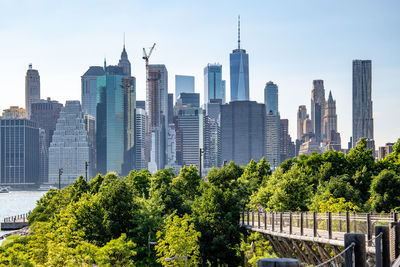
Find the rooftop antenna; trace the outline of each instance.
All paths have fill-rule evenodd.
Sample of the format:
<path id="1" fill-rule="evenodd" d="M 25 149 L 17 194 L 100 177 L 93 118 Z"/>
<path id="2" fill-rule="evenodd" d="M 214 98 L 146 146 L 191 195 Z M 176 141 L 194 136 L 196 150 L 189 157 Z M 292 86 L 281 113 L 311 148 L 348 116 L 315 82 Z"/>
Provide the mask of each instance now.
<path id="1" fill-rule="evenodd" d="M 125 33 L 124 31 L 123 38 L 123 47 L 125 50 Z"/>
<path id="2" fill-rule="evenodd" d="M 240 51 L 240 14 L 238 17 L 238 48 Z"/>

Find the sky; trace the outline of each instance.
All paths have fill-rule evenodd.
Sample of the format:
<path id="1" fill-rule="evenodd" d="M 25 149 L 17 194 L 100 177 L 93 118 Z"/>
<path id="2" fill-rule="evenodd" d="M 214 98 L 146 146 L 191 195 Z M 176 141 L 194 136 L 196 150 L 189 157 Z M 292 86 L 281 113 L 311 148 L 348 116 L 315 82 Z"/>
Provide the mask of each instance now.
<path id="1" fill-rule="evenodd" d="M 61 102 L 81 99 L 81 77 L 90 66 L 97 65 L 102 66 L 105 57 L 108 64 L 117 64 L 122 50 L 124 32 L 127 51 L 137 83 L 137 100 L 145 100 L 145 66 L 141 50 L 157 43 L 150 60 L 151 64 L 165 64 L 168 70 L 170 94 L 175 91 L 175 74 L 195 76 L 195 90 L 203 95 L 204 87 L 203 68 L 209 63 L 219 63 L 223 65 L 223 77 L 227 82 L 227 99 L 230 99 L 229 66 L 229 53 L 237 47 L 237 16 L 241 15 L 241 46 L 249 53 L 250 99 L 264 103 L 264 85 L 270 80 L 279 85 L 279 107 L 281 118 L 289 119 L 290 134 L 295 140 L 297 128 L 296 116 L 298 105 L 306 105 L 310 113 L 312 81 L 316 79 L 324 79 L 326 98 L 331 90 L 337 106 L 338 128 L 342 138 L 342 146 L 346 147 L 352 132 L 352 59 L 372 59 L 372 94 L 376 145 L 381 146 L 388 142 L 395 142 L 400 136 L 400 82 L 400 1 L 291 0 L 274 1 L 174 1 L 170 0 L 138 1 L 44 1 L 0 0 L 0 111 L 12 105 L 24 106 L 24 87 L 26 70 L 31 62 L 41 77 L 41 98 L 50 97 Z"/>

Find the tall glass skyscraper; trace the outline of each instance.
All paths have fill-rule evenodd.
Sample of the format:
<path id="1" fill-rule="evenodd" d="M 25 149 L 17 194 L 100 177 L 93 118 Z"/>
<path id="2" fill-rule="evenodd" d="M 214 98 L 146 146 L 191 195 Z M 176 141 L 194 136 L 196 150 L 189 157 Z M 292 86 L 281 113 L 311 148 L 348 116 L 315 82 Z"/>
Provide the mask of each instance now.
<path id="1" fill-rule="evenodd" d="M 134 114 L 135 106 L 135 77 L 123 77 L 123 68 L 115 66 L 107 66 L 105 75 L 97 78 L 97 102 L 96 137 L 96 153 L 98 172 L 103 174 L 112 171 L 120 174 L 123 173 L 123 168 L 128 169 L 134 167 L 131 161 L 134 161 L 134 140 L 135 136 L 134 131 L 134 127 L 135 118 Z"/>
<path id="2" fill-rule="evenodd" d="M 195 91 L 195 77 L 193 76 L 179 75 L 175 75 L 175 102 L 176 102 L 181 92 L 182 93 L 194 93 Z"/>
<path id="3" fill-rule="evenodd" d="M 249 100 L 249 70 L 248 55 L 245 50 L 240 48 L 240 18 L 239 16 L 238 27 L 238 48 L 233 50 L 230 56 L 230 74 L 231 96 L 231 101 L 244 100 Z"/>
<path id="4" fill-rule="evenodd" d="M 204 69 L 204 102 L 205 104 L 209 103 L 211 99 L 221 99 L 223 104 L 225 103 L 225 82 L 222 78 L 222 65 L 218 64 L 208 64 Z"/>
<path id="5" fill-rule="evenodd" d="M 91 66 L 84 74 L 81 78 L 81 96 L 82 110 L 84 114 L 88 114 L 96 118 L 96 105 L 97 83 L 97 79 L 99 76 L 103 76 L 105 72 L 103 67 L 99 66 Z"/>
<path id="6" fill-rule="evenodd" d="M 266 107 L 266 114 L 270 114 L 277 115 L 278 113 L 278 86 L 271 81 L 267 83 L 264 90 L 264 99 Z"/>

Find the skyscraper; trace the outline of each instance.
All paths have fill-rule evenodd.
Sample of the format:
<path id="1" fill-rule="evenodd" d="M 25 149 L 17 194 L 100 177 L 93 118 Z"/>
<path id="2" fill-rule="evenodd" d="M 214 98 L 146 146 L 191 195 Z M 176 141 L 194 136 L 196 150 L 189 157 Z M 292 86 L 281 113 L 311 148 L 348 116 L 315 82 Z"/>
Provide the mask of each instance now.
<path id="1" fill-rule="evenodd" d="M 311 100 L 311 120 L 313 125 L 313 129 L 317 143 L 321 142 L 323 137 L 324 131 L 324 126 L 323 126 L 325 110 L 325 92 L 323 80 L 314 80 L 313 83 L 312 93 Z"/>
<path id="2" fill-rule="evenodd" d="M 25 103 L 26 115 L 28 119 L 30 119 L 31 113 L 31 104 L 36 102 L 40 100 L 40 77 L 38 71 L 34 69 L 32 69 L 32 64 L 29 64 L 29 68 L 27 71 L 25 79 Z"/>
<path id="3" fill-rule="evenodd" d="M 195 91 L 195 78 L 194 76 L 180 75 L 175 75 L 175 103 L 181 93 L 194 93 Z"/>
<path id="4" fill-rule="evenodd" d="M 149 170 L 152 172 L 163 169 L 165 165 L 167 136 L 168 108 L 168 73 L 165 65 L 158 65 L 150 64 L 148 67 L 146 97 L 146 160 Z"/>
<path id="5" fill-rule="evenodd" d="M 97 66 L 91 66 L 84 74 L 81 78 L 81 94 L 82 110 L 84 114 L 88 114 L 96 118 L 96 109 L 97 101 L 96 103 L 97 87 L 97 78 L 104 75 L 105 72 L 103 67 Z"/>
<path id="6" fill-rule="evenodd" d="M 211 101 L 209 100 L 216 99 L 221 99 L 223 104 L 225 103 L 225 82 L 222 78 L 222 65 L 218 64 L 208 64 L 204 69 L 204 103 L 206 104 Z"/>
<path id="7" fill-rule="evenodd" d="M 124 76 L 131 77 L 131 64 L 128 58 L 128 56 L 125 48 L 125 44 L 124 42 L 123 49 L 123 50 L 121 54 L 121 57 L 119 61 L 118 66 L 122 68 Z"/>
<path id="8" fill-rule="evenodd" d="M 188 105 L 177 108 L 175 119 L 176 139 L 176 156 L 177 164 L 182 166 L 186 166 L 195 165 L 199 168 L 199 149 L 204 147 L 202 145 L 203 121 L 203 113 L 201 108 L 190 106 Z"/>
<path id="9" fill-rule="evenodd" d="M 297 140 L 299 140 L 299 141 L 303 139 L 303 135 L 305 134 L 304 125 L 304 121 L 309 117 L 307 113 L 307 109 L 305 105 L 300 105 L 297 112 Z"/>
<path id="10" fill-rule="evenodd" d="M 135 151 L 134 150 L 134 140 L 135 136 L 134 131 L 134 124 L 135 118 L 134 114 L 135 106 L 135 96 L 136 86 L 134 77 L 127 77 L 123 75 L 123 68 L 115 66 L 107 66 L 105 75 L 97 78 L 97 98 L 96 141 L 96 155 L 98 172 L 103 174 L 112 171 L 121 174 L 126 174 L 127 170 L 134 168 Z"/>
<path id="11" fill-rule="evenodd" d="M 280 119 L 280 163 L 284 162 L 286 159 L 291 157 L 291 138 L 289 134 L 289 123 L 288 119 Z"/>
<path id="12" fill-rule="evenodd" d="M 278 113 L 278 86 L 271 81 L 267 83 L 264 90 L 264 102 L 266 106 L 266 114 L 268 114 L 272 113 L 273 115 L 277 115 Z"/>
<path id="13" fill-rule="evenodd" d="M 39 130 L 36 126 L 35 122 L 25 119 L 0 119 L 0 185 L 10 185 L 29 184 L 31 185 L 39 183 Z"/>
<path id="14" fill-rule="evenodd" d="M 65 107 L 61 110 L 60 114 L 49 150 L 49 183 L 55 185 L 61 184 L 62 185 L 67 185 L 71 184 L 81 175 L 85 175 L 85 162 L 91 162 L 91 155 L 90 146 L 87 133 L 85 129 L 85 125 L 83 119 L 83 115 L 79 101 L 67 101 Z M 63 173 L 59 182 L 59 169 L 63 169 Z M 89 177 L 94 174 L 89 173 Z"/>
<path id="15" fill-rule="evenodd" d="M 49 98 L 46 100 L 40 100 L 37 102 L 31 104 L 31 120 L 35 122 L 38 128 L 42 129 L 43 132 L 40 132 L 41 136 L 40 149 L 40 181 L 45 184 L 48 180 L 48 152 L 56 126 L 59 115 L 63 105 L 57 101 L 53 101 Z"/>
<path id="16" fill-rule="evenodd" d="M 173 123 L 174 111 L 174 98 L 172 93 L 168 93 L 168 124 Z"/>
<path id="17" fill-rule="evenodd" d="M 280 157 L 280 141 L 281 143 L 280 134 L 280 117 L 278 107 L 278 86 L 271 81 L 266 84 L 264 91 L 264 98 L 266 110 L 266 118 L 265 122 L 266 126 L 265 133 L 266 131 L 265 147 L 265 151 L 266 159 L 271 165 L 274 168 L 281 162 Z"/>
<path id="18" fill-rule="evenodd" d="M 326 103 L 324 121 L 325 130 L 326 134 L 326 139 L 330 142 L 337 142 L 337 140 L 334 140 L 336 136 L 337 130 L 337 121 L 336 106 L 336 102 L 333 98 L 330 90 L 328 100 Z"/>
<path id="19" fill-rule="evenodd" d="M 146 123 L 145 109 L 136 107 L 136 111 L 135 132 L 136 137 L 135 141 L 136 155 L 135 170 L 139 171 L 146 168 L 145 154 L 146 144 Z"/>
<path id="20" fill-rule="evenodd" d="M 204 124 L 203 140 L 204 150 L 204 162 L 203 166 L 206 171 L 214 166 L 215 167 L 219 167 L 222 165 L 221 152 L 221 125 L 220 120 L 222 99 L 211 99 L 210 102 L 205 105 L 206 109 L 205 111 Z"/>
<path id="21" fill-rule="evenodd" d="M 231 101 L 245 100 L 249 100 L 249 64 L 248 55 L 245 50 L 240 48 L 240 16 L 238 22 L 238 48 L 233 50 L 230 56 L 230 74 L 231 96 Z"/>
<path id="22" fill-rule="evenodd" d="M 256 103 L 255 101 L 235 101 L 221 106 L 221 125 L 222 161 L 233 161 L 240 165 L 247 165 L 250 161 L 252 159 L 259 161 L 265 155 L 265 105 Z"/>
<path id="23" fill-rule="evenodd" d="M 352 103 L 353 121 L 352 125 L 353 133 L 353 148 L 357 143 L 363 137 L 370 140 L 374 140 L 373 113 L 373 109 L 371 95 L 372 88 L 371 85 L 372 76 L 371 65 L 371 60 L 353 60 L 353 105 Z"/>
<path id="24" fill-rule="evenodd" d="M 200 94 L 198 93 L 181 93 L 178 97 L 177 101 L 177 105 L 190 105 L 193 107 L 200 107 Z"/>

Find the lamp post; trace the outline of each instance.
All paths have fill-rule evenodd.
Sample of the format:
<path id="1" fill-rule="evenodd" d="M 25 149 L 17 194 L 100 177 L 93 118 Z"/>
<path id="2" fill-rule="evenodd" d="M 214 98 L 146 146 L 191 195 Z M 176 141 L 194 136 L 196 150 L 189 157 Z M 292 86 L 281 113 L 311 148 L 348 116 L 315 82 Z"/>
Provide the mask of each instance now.
<path id="1" fill-rule="evenodd" d="M 86 161 L 85 162 L 85 175 L 86 183 L 88 180 L 88 167 L 90 162 Z"/>
<path id="2" fill-rule="evenodd" d="M 148 234 L 148 258 L 150 258 L 151 250 L 150 245 L 157 245 L 158 243 L 159 242 L 155 242 L 151 241 L 150 234 L 149 232 Z"/>
<path id="3" fill-rule="evenodd" d="M 185 267 L 189 266 L 188 265 L 188 262 L 187 249 L 185 251 L 185 256 L 177 257 L 165 258 L 166 261 L 176 260 L 181 259 L 185 259 Z"/>
<path id="4" fill-rule="evenodd" d="M 199 172 L 201 178 L 202 176 L 202 155 L 204 152 L 202 148 L 200 148 L 199 151 Z"/>

